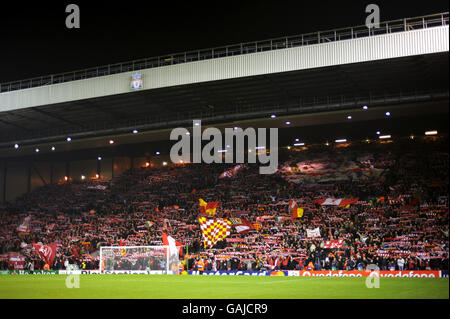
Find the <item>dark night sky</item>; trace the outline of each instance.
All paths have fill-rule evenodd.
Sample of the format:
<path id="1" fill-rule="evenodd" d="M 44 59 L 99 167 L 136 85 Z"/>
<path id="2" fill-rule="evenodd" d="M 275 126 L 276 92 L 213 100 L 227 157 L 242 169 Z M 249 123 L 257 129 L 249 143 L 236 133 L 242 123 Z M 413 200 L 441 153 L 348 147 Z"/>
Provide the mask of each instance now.
<path id="1" fill-rule="evenodd" d="M 269 38 L 364 24 L 366 16 L 365 8 L 370 2 L 380 5 L 381 21 L 448 11 L 448 0 L 431 0 L 417 2 L 399 0 L 383 1 L 378 0 L 366 1 L 256 1 L 159 1 L 136 1 L 132 0 L 119 4 L 114 1 L 91 1 L 71 0 L 52 4 L 46 1 L 36 1 L 30 4 L 19 1 L 13 1 L 7 6 L 0 7 L 0 82 L 22 79 L 37 76 L 63 72 L 158 55 Z M 75 3 L 80 6 L 81 16 L 81 29 L 66 29 L 65 24 L 66 15 L 65 8 L 68 3 Z"/>

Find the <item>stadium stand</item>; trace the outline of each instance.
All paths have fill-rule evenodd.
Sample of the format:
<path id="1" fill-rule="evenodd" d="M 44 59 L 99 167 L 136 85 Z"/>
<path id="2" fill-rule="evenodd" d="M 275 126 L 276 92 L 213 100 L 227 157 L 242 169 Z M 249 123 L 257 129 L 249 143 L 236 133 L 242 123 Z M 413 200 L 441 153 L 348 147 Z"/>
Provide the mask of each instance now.
<path id="1" fill-rule="evenodd" d="M 130 170 L 108 182 L 101 178 L 75 182 L 68 181 L 42 187 L 17 199 L 0 209 L 0 269 L 13 269 L 16 260 L 26 269 L 43 269 L 45 265 L 32 248 L 34 243 L 57 244 L 56 258 L 50 269 L 65 269 L 67 263 L 76 264 L 82 269 L 99 269 L 99 252 L 100 246 L 137 245 L 162 245 L 162 231 L 184 244 L 181 267 L 185 270 L 297 270 L 305 269 L 326 270 L 363 270 L 370 264 L 376 264 L 381 270 L 448 270 L 448 138 L 442 137 L 407 139 L 391 142 L 363 142 L 330 146 L 320 145 L 282 150 L 278 173 L 271 175 L 259 175 L 257 167 L 248 164 L 234 174 L 221 175 L 233 167 L 229 164 L 170 164 L 164 167 L 146 167 Z M 199 198 L 207 202 L 219 201 L 215 217 L 229 219 L 233 225 L 231 235 L 219 242 L 211 249 L 204 249 L 198 218 L 200 214 Z M 289 203 L 295 201 L 304 216 L 294 218 Z M 139 260 L 132 265 L 133 269 L 146 269 Z M 246 232 L 236 226 L 245 224 L 249 227 Z M 307 236 L 318 229 L 319 237 Z M 340 202 L 328 199 L 348 199 Z"/>

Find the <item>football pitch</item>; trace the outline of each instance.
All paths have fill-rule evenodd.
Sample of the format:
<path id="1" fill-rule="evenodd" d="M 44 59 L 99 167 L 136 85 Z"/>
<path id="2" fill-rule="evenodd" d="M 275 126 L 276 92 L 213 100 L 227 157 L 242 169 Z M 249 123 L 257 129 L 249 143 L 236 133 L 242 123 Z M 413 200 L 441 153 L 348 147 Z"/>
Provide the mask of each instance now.
<path id="1" fill-rule="evenodd" d="M 148 299 L 315 299 L 319 298 L 330 299 L 449 299 L 449 278 L 380 278 L 380 287 L 370 289 L 366 287 L 365 278 L 298 277 L 214 276 L 141 275 L 80 275 L 79 288 L 66 288 L 66 275 L 9 275 L 0 277 L 0 299 L 101 299 L 105 298 L 112 299 L 120 298 L 139 299 L 143 298 Z"/>

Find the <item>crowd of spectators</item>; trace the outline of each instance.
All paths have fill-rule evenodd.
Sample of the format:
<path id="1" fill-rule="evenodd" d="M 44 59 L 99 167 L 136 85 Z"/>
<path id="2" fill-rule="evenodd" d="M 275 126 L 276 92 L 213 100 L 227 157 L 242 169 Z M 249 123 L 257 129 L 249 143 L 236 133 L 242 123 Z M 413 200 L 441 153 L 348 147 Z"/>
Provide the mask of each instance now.
<path id="1" fill-rule="evenodd" d="M 448 142 L 447 138 L 425 141 L 413 140 L 391 143 L 367 143 L 337 147 L 325 146 L 285 150 L 280 153 L 279 171 L 271 175 L 260 175 L 256 165 L 247 165 L 233 177 L 218 178 L 224 171 L 233 167 L 228 164 L 173 164 L 163 167 L 146 167 L 130 170 L 110 181 L 96 180 L 48 185 L 24 195 L 0 209 L 0 269 L 8 269 L 8 257 L 12 252 L 19 253 L 26 258 L 25 268 L 42 269 L 45 264 L 32 249 L 31 243 L 58 244 L 55 261 L 50 269 L 65 269 L 68 263 L 86 269 L 99 269 L 99 247 L 104 246 L 130 245 L 135 246 L 162 245 L 162 231 L 184 244 L 182 263 L 184 270 L 362 270 L 374 263 L 382 270 L 433 269 L 448 270 Z M 257 228 L 245 234 L 233 230 L 230 236 L 210 249 L 205 249 L 199 224 L 199 197 L 207 202 L 219 201 L 215 218 L 245 218 Z M 326 206 L 313 202 L 319 198 L 358 198 L 357 202 L 348 206 Z M 292 198 L 304 212 L 301 218 L 292 218 L 287 205 Z M 325 241 L 343 239 L 342 247 L 324 248 Z M 319 228 L 321 237 L 307 237 L 307 229 Z M 28 221 L 28 231 L 18 231 L 24 220 Z M 143 269 L 141 263 L 134 268 Z"/>

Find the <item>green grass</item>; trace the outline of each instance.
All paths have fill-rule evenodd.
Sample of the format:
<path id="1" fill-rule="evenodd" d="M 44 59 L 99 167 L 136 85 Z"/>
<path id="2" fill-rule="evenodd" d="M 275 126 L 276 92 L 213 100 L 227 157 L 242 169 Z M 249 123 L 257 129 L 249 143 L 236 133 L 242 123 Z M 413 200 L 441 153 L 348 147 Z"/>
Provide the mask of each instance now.
<path id="1" fill-rule="evenodd" d="M 34 298 L 42 299 L 51 298 L 116 298 L 195 299 L 201 298 L 214 299 L 227 299 L 231 298 L 242 299 L 262 298 L 269 299 L 312 299 L 319 298 L 330 299 L 334 298 L 379 299 L 404 299 L 408 298 L 421 299 L 428 299 L 449 298 L 449 278 L 380 278 L 380 288 L 367 289 L 365 283 L 365 278 L 287 277 L 215 276 L 148 275 L 80 275 L 80 288 L 66 289 L 65 281 L 68 276 L 62 275 L 2 275 L 0 279 L 0 299 L 21 298 L 25 299 Z"/>

